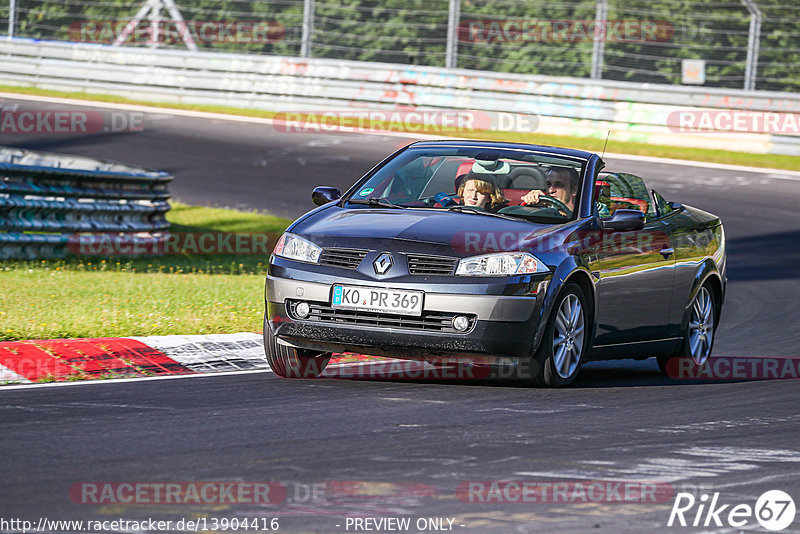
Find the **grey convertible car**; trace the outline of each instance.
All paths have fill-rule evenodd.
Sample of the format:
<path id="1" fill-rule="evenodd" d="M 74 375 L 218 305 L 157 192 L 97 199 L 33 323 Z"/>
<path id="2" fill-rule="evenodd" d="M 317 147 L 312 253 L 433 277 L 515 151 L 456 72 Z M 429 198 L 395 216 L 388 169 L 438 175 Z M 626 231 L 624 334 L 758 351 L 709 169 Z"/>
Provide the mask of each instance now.
<path id="1" fill-rule="evenodd" d="M 635 175 L 607 168 L 598 154 L 564 148 L 480 141 L 428 141 L 411 144 L 386 158 L 343 194 L 331 187 L 316 187 L 311 198 L 318 207 L 296 220 L 281 237 L 272 253 L 266 282 L 264 336 L 266 358 L 279 377 L 318 377 L 334 353 L 347 352 L 426 361 L 442 365 L 461 363 L 512 367 L 517 377 L 530 385 L 563 386 L 573 382 L 582 363 L 590 360 L 656 357 L 663 371 L 673 357 L 701 367 L 710 355 L 726 289 L 725 240 L 722 223 L 716 215 L 666 200 Z"/>

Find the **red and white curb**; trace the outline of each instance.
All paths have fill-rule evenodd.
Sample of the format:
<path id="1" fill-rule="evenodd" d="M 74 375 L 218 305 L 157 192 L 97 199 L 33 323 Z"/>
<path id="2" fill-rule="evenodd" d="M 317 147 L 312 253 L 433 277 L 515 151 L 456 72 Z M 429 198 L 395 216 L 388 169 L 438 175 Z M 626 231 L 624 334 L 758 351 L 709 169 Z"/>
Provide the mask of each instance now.
<path id="1" fill-rule="evenodd" d="M 0 381 L 21 383 L 76 380 L 81 379 L 178 375 L 228 371 L 269 369 L 264 357 L 262 335 L 254 333 L 113 338 L 89 338 L 0 342 Z"/>
<path id="2" fill-rule="evenodd" d="M 183 375 L 238 371 L 269 370 L 264 354 L 262 334 L 245 332 L 230 334 L 153 336 L 120 338 L 86 338 L 0 342 L 0 384 L 43 382 L 57 382 L 112 378 L 124 378 Z M 371 356 L 349 355 L 336 355 L 332 363 L 354 363 L 375 360 Z"/>

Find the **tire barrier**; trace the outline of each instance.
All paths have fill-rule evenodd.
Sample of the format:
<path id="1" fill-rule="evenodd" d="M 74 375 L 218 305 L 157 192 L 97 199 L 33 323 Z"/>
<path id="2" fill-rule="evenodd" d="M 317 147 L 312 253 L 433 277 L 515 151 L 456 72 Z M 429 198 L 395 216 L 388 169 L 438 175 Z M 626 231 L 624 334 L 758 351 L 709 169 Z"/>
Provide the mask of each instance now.
<path id="1" fill-rule="evenodd" d="M 137 168 L 101 160 L 0 147 L 0 259 L 25 259 L 62 258 L 76 250 L 68 247 L 82 232 L 107 233 L 128 239 L 160 241 L 164 239 L 169 226 L 164 214 L 171 208 L 167 200 L 170 196 L 167 187 L 172 178 L 168 173 Z"/>

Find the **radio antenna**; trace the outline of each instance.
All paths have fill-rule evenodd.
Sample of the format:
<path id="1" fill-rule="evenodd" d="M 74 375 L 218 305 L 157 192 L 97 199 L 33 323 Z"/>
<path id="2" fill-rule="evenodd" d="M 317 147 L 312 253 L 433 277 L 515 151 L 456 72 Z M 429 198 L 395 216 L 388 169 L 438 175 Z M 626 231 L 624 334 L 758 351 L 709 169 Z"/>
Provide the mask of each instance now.
<path id="1" fill-rule="evenodd" d="M 606 149 L 609 137 L 610 137 L 611 130 L 609 128 L 607 135 L 604 145 L 604 146 L 601 158 L 602 160 L 604 157 L 604 156 Z"/>

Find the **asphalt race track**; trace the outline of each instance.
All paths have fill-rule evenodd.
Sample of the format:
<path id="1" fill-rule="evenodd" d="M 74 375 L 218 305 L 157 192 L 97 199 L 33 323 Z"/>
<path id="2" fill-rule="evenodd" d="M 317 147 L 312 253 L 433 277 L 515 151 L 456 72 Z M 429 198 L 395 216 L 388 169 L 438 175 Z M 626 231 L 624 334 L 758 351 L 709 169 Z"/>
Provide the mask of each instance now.
<path id="1" fill-rule="evenodd" d="M 457 532 L 715 532 L 764 531 L 753 516 L 740 529 L 727 525 L 728 510 L 740 502 L 753 507 L 761 493 L 775 489 L 786 491 L 800 505 L 800 384 L 797 380 L 675 381 L 661 377 L 653 360 L 588 364 L 573 387 L 561 390 L 526 389 L 511 383 L 346 379 L 288 381 L 267 373 L 0 389 L 0 456 L 3 460 L 0 493 L 0 517 L 37 520 L 191 519 L 279 517 L 281 532 L 356 532 L 347 518 L 412 518 L 410 532 L 433 531 L 415 526 L 420 519 L 437 518 Z M 186 202 L 265 210 L 294 217 L 311 208 L 310 191 L 316 185 L 348 186 L 375 163 L 410 140 L 382 135 L 280 133 L 270 125 L 147 113 L 142 131 L 88 135 L 24 134 L 0 136 L 0 145 L 101 157 L 173 172 L 172 196 Z M 786 173 L 752 172 L 607 158 L 608 168 L 636 173 L 667 197 L 721 215 L 728 239 L 729 287 L 713 355 L 737 358 L 800 357 L 800 268 L 800 178 Z M 278 503 L 168 504 L 85 504 L 80 484 L 188 482 L 274 483 L 287 493 Z M 720 516 L 722 527 L 700 514 L 700 527 L 666 526 L 677 492 L 695 494 L 698 503 L 684 515 L 691 526 L 703 494 L 730 506 Z M 602 486 L 619 482 L 659 486 L 657 502 L 635 502 L 635 498 L 583 499 L 575 493 L 575 481 Z M 508 481 L 573 484 L 569 493 L 540 502 L 522 502 L 519 493 L 502 492 Z M 84 105 L 48 104 L 5 98 L 0 105 L 20 109 L 90 109 Z M 783 532 L 800 532 L 799 517 Z M 492 486 L 501 493 L 481 493 Z"/>

